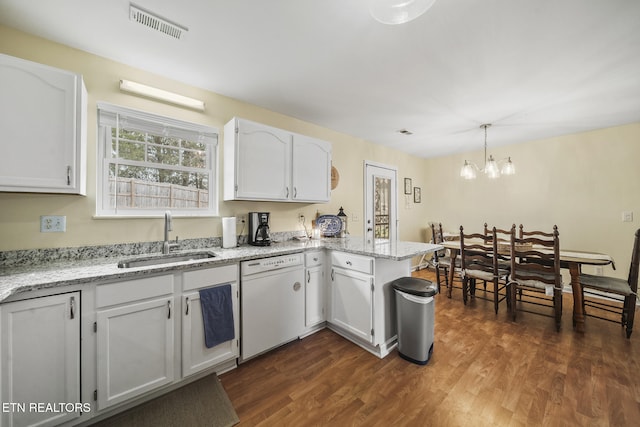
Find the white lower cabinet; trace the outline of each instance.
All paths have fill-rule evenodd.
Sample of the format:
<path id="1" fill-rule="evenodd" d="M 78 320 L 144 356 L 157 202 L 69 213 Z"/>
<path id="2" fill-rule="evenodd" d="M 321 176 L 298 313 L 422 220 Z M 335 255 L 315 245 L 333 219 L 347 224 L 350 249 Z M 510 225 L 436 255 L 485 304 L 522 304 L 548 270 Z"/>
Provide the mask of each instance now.
<path id="1" fill-rule="evenodd" d="M 0 426 L 49 426 L 61 424 L 80 416 L 80 411 L 65 412 L 65 403 L 75 404 L 81 401 L 80 396 L 80 291 L 7 303 L 0 305 L 0 383 L 0 401 L 3 405 L 3 409 L 0 413 Z M 43 405 L 52 404 L 50 411 L 46 406 L 33 406 L 38 404 Z"/>
<path id="2" fill-rule="evenodd" d="M 185 377 L 236 358 L 239 354 L 239 326 L 238 303 L 238 266 L 235 264 L 222 267 L 198 270 L 184 273 L 183 278 L 182 313 L 182 375 Z M 205 344 L 202 310 L 199 290 L 226 285 L 231 286 L 231 291 L 233 310 L 235 338 L 208 349 Z"/>
<path id="3" fill-rule="evenodd" d="M 324 272 L 325 268 L 324 261 L 324 251 L 305 253 L 305 264 L 306 268 L 305 275 L 305 328 L 312 328 L 326 320 L 325 309 L 326 294 L 325 277 Z"/>
<path id="4" fill-rule="evenodd" d="M 395 296 L 390 284 L 396 278 L 411 275 L 410 259 L 396 260 L 377 258 L 337 251 L 331 251 L 331 275 L 329 283 L 330 291 L 328 327 L 377 356 L 383 358 L 397 345 L 397 338 Z"/>
<path id="5" fill-rule="evenodd" d="M 175 311 L 173 305 L 174 275 L 160 276 L 96 286 L 97 380 L 97 403 L 100 410 L 128 400 L 174 381 L 174 352 L 175 348 L 174 325 Z"/>
<path id="6" fill-rule="evenodd" d="M 373 343 L 373 277 L 359 272 L 333 267 L 331 275 L 331 317 L 330 322 L 344 329 L 348 332 L 369 343 Z"/>

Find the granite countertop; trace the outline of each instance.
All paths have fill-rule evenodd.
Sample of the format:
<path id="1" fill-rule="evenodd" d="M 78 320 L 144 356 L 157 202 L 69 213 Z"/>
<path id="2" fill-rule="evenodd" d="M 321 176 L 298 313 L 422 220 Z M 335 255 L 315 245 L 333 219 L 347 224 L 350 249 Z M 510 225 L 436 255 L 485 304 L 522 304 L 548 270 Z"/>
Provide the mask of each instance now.
<path id="1" fill-rule="evenodd" d="M 301 252 L 317 249 L 336 250 L 380 258 L 395 260 L 403 260 L 441 249 L 440 245 L 412 242 L 386 242 L 371 244 L 360 238 L 352 237 L 350 238 L 297 241 L 292 240 L 263 247 L 244 245 L 234 248 L 225 249 L 218 247 L 180 251 L 185 254 L 205 251 L 213 253 L 216 257 L 203 259 L 160 264 L 149 266 L 129 268 L 118 268 L 117 263 L 124 259 L 132 259 L 144 257 L 146 255 L 132 256 L 104 257 L 74 261 L 34 262 L 27 266 L 3 267 L 0 271 L 0 302 L 15 294 L 28 291 L 104 281 L 143 277 L 149 275 L 172 271 L 225 264 L 247 260 Z"/>

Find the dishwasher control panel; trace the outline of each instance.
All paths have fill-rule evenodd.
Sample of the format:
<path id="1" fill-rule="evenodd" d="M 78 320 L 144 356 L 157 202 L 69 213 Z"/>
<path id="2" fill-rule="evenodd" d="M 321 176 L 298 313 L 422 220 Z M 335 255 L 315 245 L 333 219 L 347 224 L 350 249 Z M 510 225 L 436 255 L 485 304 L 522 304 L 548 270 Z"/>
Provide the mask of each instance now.
<path id="1" fill-rule="evenodd" d="M 240 262 L 241 264 L 241 275 L 244 276 L 278 269 L 303 265 L 303 257 L 301 253 L 297 254 L 285 255 Z"/>

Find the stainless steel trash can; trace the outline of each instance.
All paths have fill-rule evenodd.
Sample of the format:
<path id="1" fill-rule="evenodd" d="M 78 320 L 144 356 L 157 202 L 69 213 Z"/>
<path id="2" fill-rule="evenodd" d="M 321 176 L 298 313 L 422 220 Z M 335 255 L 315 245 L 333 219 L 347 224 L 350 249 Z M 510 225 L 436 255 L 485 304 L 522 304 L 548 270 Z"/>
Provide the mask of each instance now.
<path id="1" fill-rule="evenodd" d="M 437 293 L 437 285 L 424 279 L 409 277 L 403 277 L 395 280 L 390 284 L 395 291 L 396 303 L 397 329 L 398 350 L 401 357 L 416 364 L 425 365 L 430 359 L 433 351 L 434 333 L 434 319 L 435 301 L 434 297 Z"/>

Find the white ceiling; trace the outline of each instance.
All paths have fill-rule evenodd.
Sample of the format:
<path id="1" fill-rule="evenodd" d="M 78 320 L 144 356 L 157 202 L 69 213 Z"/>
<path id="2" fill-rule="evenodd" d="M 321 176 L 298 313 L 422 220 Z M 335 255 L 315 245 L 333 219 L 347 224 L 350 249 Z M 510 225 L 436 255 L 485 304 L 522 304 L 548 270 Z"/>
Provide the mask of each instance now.
<path id="1" fill-rule="evenodd" d="M 368 0 L 139 0 L 133 2 L 189 29 L 180 41 L 129 21 L 129 0 L 0 0 L 0 23 L 33 34 L 338 131 L 427 158 L 482 148 L 484 136 L 480 124 L 493 123 L 488 132 L 489 147 L 556 136 L 640 121 L 640 0 L 438 0 L 424 16 L 404 25 L 390 26 L 378 23 L 368 14 Z M 409 137 L 396 132 L 402 128 L 414 132 Z"/>

